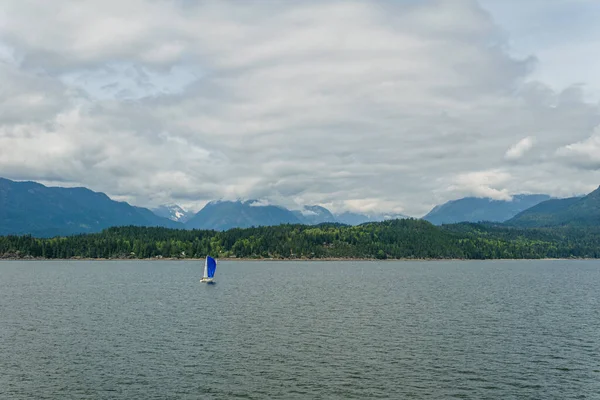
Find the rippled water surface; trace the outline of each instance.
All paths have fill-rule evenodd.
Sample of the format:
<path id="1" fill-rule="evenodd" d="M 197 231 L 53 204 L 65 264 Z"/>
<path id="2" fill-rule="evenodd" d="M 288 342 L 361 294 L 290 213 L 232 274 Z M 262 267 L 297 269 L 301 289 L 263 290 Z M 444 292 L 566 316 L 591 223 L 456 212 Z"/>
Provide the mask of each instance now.
<path id="1" fill-rule="evenodd" d="M 219 262 L 216 285 L 200 284 L 201 262 L 0 262 L 0 399 L 126 399 L 267 398 L 350 399 L 386 398 L 541 399 L 600 398 L 600 263 L 591 261 L 436 262 Z"/>

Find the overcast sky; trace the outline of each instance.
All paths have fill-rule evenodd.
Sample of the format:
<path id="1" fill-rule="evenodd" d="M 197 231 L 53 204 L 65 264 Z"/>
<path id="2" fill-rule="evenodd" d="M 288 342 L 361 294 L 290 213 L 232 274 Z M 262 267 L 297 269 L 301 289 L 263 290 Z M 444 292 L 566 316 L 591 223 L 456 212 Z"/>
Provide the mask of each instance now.
<path id="1" fill-rule="evenodd" d="M 393 211 L 419 217 L 441 202 L 469 195 L 505 199 L 516 193 L 545 193 L 560 197 L 589 192 L 600 184 L 600 0 L 542 0 L 228 1 L 104 0 L 100 1 L 40 0 L 4 0 L 0 9 L 0 177 L 63 186 L 85 186 L 137 205 L 150 206 L 171 202 L 196 210 L 210 199 L 256 198 L 283 205 L 321 204 L 335 211 Z"/>

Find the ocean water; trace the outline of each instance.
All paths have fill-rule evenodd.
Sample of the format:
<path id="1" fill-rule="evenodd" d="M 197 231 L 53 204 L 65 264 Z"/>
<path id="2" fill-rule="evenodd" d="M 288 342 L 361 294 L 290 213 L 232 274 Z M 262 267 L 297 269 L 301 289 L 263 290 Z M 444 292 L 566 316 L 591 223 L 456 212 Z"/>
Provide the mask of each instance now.
<path id="1" fill-rule="evenodd" d="M 202 266 L 199 262 L 168 261 L 48 262 L 0 262 L 0 399 L 361 399 L 380 398 L 403 399 L 600 399 L 600 263 L 596 261 L 380 262 L 219 262 L 215 285 L 199 284 Z"/>

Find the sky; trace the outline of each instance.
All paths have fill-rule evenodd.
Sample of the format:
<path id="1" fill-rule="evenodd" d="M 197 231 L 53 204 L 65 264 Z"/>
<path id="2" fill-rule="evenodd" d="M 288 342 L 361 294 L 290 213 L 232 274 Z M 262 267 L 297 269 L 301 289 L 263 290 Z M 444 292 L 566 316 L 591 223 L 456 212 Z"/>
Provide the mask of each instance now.
<path id="1" fill-rule="evenodd" d="M 588 193 L 600 185 L 600 28 L 600 3 L 596 0 L 404 0 L 366 1 L 306 0 L 207 1 L 173 0 L 83 1 L 5 0 L 0 11 L 0 176 L 16 180 L 32 180 L 55 186 L 84 186 L 142 207 L 173 202 L 194 211 L 214 199 L 256 199 L 293 208 L 316 203 L 334 211 L 393 212 L 419 217 L 444 201 L 470 196 L 509 200 L 513 194 L 542 193 L 563 197 Z"/>

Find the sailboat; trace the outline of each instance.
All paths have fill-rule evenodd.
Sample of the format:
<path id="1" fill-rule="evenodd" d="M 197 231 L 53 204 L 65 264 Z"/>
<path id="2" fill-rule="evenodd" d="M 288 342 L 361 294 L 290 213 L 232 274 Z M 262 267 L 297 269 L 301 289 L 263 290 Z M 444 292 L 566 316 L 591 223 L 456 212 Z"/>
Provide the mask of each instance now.
<path id="1" fill-rule="evenodd" d="M 216 269 L 217 261 L 213 258 L 209 256 L 207 256 L 205 262 L 203 276 L 200 282 L 205 283 L 211 284 L 214 283 L 214 276 Z"/>

